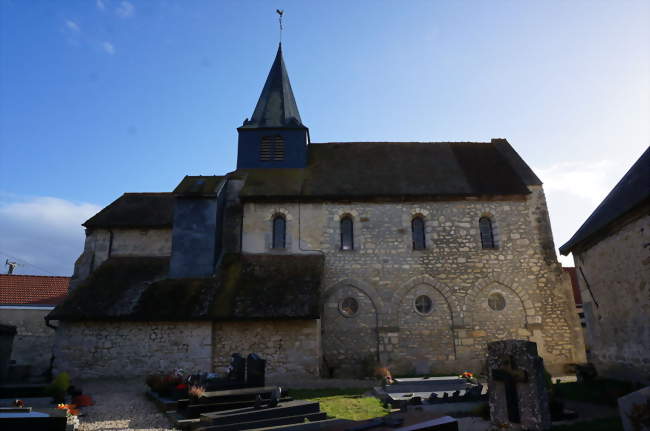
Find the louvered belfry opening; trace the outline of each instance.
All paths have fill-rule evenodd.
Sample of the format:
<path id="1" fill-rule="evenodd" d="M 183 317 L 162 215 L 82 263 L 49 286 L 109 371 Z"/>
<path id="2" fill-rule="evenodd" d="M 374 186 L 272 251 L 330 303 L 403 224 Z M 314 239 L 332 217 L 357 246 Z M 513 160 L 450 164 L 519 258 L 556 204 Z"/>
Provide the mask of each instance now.
<path id="1" fill-rule="evenodd" d="M 278 135 L 273 136 L 263 136 L 261 140 L 260 149 L 260 161 L 283 161 L 285 157 L 284 142 L 283 136 Z"/>

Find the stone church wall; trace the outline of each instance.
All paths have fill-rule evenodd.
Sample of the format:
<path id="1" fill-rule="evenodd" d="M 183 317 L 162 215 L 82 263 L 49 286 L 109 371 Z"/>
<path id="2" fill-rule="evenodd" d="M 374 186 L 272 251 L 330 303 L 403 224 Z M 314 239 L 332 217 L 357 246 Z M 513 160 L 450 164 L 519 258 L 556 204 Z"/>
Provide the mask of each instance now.
<path id="1" fill-rule="evenodd" d="M 483 365 L 486 342 L 509 338 L 536 341 L 550 371 L 561 372 L 563 364 L 584 361 L 584 346 L 572 296 L 570 282 L 556 259 L 544 195 L 541 187 L 531 187 L 532 194 L 515 200 L 466 200 L 435 202 L 334 202 L 294 204 L 248 203 L 244 209 L 243 252 L 324 253 L 326 258 L 323 288 L 322 338 L 324 365 L 328 373 L 344 375 L 355 369 L 357 374 L 368 372 L 370 358 L 402 372 L 453 372 L 469 368 L 476 370 Z M 287 220 L 287 251 L 271 250 L 268 239 L 273 214 L 283 213 Z M 485 215 L 493 220 L 497 249 L 481 249 L 478 219 Z M 346 215 L 352 217 L 354 224 L 354 251 L 340 251 L 340 218 Z M 423 216 L 426 226 L 426 250 L 412 250 L 411 220 L 415 215 Z M 413 301 L 422 292 L 427 292 L 434 305 L 430 314 L 422 315 L 415 311 Z M 342 298 L 349 296 L 355 297 L 359 305 L 358 315 L 345 318 L 339 311 Z M 506 301 L 503 310 L 494 310 L 488 306 L 488 298 L 497 292 Z"/>
<path id="2" fill-rule="evenodd" d="M 211 340 L 211 322 L 59 322 L 53 350 L 55 356 L 54 373 L 68 371 L 73 378 L 118 377 L 142 377 L 147 374 L 158 372 L 169 372 L 176 368 L 182 368 L 189 372 L 210 370 L 212 353 Z"/>
<path id="3" fill-rule="evenodd" d="M 590 353 L 590 361 L 594 363 L 599 373 L 606 376 L 650 383 L 650 246 L 650 218 L 646 213 L 641 217 L 627 223 L 614 233 L 602 239 L 586 250 L 573 252 L 587 322 L 587 342 Z M 591 289 L 591 293 L 586 285 L 580 270 L 584 273 Z"/>
<path id="4" fill-rule="evenodd" d="M 232 354 L 236 352 L 246 356 L 251 353 L 256 353 L 267 361 L 266 374 L 271 378 L 275 376 L 292 376 L 296 377 L 305 376 L 318 376 L 320 363 L 320 322 L 316 320 L 297 320 L 293 321 L 218 322 L 214 322 L 212 341 L 214 349 L 213 364 L 213 369 L 218 372 L 223 372 L 230 363 Z"/>
<path id="5" fill-rule="evenodd" d="M 75 263 L 74 273 L 70 282 L 70 290 L 75 289 L 95 269 L 111 256 L 171 256 L 172 229 L 164 228 L 155 229 L 101 229 L 87 230 L 84 246 L 84 250 Z"/>

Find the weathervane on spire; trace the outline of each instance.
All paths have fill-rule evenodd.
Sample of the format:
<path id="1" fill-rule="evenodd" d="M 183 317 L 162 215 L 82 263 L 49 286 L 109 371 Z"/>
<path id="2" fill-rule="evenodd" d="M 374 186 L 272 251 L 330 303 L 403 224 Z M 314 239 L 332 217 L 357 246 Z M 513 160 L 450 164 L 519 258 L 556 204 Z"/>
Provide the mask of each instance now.
<path id="1" fill-rule="evenodd" d="M 284 12 L 283 10 L 277 9 L 276 8 L 276 12 L 279 16 L 280 35 L 280 45 L 282 41 L 282 33 L 283 27 L 282 20 Z"/>

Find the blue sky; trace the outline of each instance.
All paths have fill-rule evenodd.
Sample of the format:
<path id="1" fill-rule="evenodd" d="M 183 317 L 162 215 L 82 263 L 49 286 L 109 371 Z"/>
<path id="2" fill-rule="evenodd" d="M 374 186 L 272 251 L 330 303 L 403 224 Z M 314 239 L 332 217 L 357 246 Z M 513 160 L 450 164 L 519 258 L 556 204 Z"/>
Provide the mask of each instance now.
<path id="1" fill-rule="evenodd" d="M 221 174 L 235 169 L 237 128 L 252 112 L 279 43 L 276 8 L 285 9 L 284 54 L 299 109 L 314 142 L 371 140 L 390 141 L 482 141 L 505 136 L 544 181 L 557 247 L 566 241 L 650 143 L 650 1 L 325 1 L 190 1 L 98 0 L 72 1 L 0 0 L 0 259 L 10 257 L 22 264 L 18 273 L 70 275 L 74 261 L 83 248 L 82 221 L 126 191 L 171 191 L 185 174 Z"/>

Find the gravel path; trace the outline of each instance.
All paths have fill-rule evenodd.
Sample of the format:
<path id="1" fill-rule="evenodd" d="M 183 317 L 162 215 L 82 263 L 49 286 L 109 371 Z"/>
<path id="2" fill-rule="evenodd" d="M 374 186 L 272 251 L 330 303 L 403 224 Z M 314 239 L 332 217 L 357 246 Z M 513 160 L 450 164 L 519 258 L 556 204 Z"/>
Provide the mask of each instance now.
<path id="1" fill-rule="evenodd" d="M 146 386 L 141 380 L 89 380 L 78 383 L 83 392 L 92 396 L 96 404 L 82 409 L 83 416 L 80 417 L 80 431 L 102 430 L 121 431 L 133 430 L 134 431 L 174 430 L 167 418 L 155 408 L 154 404 L 145 397 Z"/>

